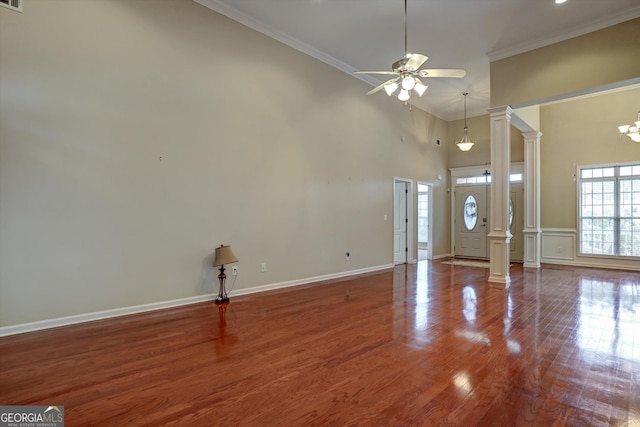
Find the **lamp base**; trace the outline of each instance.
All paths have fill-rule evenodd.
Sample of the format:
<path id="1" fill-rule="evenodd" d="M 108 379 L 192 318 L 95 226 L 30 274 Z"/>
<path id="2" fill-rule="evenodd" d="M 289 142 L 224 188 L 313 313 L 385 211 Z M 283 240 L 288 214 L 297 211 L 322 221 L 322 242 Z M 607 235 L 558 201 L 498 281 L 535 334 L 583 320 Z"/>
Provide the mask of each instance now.
<path id="1" fill-rule="evenodd" d="M 227 297 L 222 297 L 218 296 L 218 298 L 217 296 L 214 302 L 217 304 L 227 303 L 231 300 Z"/>
<path id="2" fill-rule="evenodd" d="M 218 295 L 215 300 L 216 304 L 226 303 L 230 302 L 225 288 L 226 274 L 224 274 L 225 270 L 224 265 L 220 265 L 220 272 L 218 276 L 219 282 L 219 291 Z"/>

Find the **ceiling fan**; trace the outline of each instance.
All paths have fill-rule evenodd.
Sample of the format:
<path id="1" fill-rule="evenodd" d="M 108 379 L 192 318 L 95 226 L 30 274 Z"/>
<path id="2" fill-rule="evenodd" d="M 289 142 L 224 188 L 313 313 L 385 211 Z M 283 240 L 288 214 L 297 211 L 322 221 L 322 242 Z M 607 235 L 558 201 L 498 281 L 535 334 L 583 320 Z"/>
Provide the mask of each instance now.
<path id="1" fill-rule="evenodd" d="M 407 46 L 407 0 L 404 0 L 404 20 L 405 30 L 404 34 L 405 52 L 405 56 L 392 64 L 392 71 L 355 71 L 355 74 L 368 74 L 391 75 L 395 76 L 371 90 L 366 94 L 369 95 L 375 93 L 384 88 L 385 92 L 391 97 L 399 88 L 400 90 L 397 96 L 399 100 L 407 103 L 410 99 L 412 90 L 420 96 L 424 94 L 428 86 L 423 83 L 420 78 L 444 77 L 449 78 L 463 78 L 467 72 L 463 69 L 419 69 L 427 61 L 428 57 L 419 53 L 408 53 Z"/>

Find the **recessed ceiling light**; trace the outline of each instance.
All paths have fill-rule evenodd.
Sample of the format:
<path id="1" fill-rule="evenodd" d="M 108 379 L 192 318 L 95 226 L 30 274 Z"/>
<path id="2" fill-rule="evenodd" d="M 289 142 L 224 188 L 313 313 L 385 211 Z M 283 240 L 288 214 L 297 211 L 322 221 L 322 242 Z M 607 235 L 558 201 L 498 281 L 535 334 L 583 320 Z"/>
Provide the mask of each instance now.
<path id="1" fill-rule="evenodd" d="M 566 2 L 568 0 L 555 0 L 556 5 L 557 4 L 561 4 Z"/>

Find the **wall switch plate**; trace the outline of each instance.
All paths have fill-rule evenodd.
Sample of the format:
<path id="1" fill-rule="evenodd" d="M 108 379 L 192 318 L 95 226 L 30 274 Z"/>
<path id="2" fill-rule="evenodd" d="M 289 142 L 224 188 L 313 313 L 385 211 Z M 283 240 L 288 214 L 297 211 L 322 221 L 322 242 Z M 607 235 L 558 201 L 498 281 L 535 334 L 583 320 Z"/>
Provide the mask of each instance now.
<path id="1" fill-rule="evenodd" d="M 266 262 L 263 262 L 261 265 L 261 272 L 263 272 L 263 273 L 267 271 L 267 266 Z"/>

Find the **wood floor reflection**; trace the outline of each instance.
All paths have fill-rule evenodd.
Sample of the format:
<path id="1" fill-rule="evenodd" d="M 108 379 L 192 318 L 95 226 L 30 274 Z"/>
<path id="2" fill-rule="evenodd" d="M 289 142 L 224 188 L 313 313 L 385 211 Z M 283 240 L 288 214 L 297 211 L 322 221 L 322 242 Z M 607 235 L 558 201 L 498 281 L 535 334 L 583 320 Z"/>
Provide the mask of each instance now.
<path id="1" fill-rule="evenodd" d="M 513 266 L 510 291 L 486 286 L 487 269 L 424 262 L 379 273 L 284 290 L 233 298 L 228 305 L 203 304 L 20 335 L 0 338 L 0 405 L 64 405 L 66 426 L 188 425 L 193 426 L 232 425 L 260 426 L 379 425 L 416 426 L 446 425 L 515 426 L 521 425 L 554 426 L 640 425 L 640 273 L 546 266 L 538 271 Z"/>

